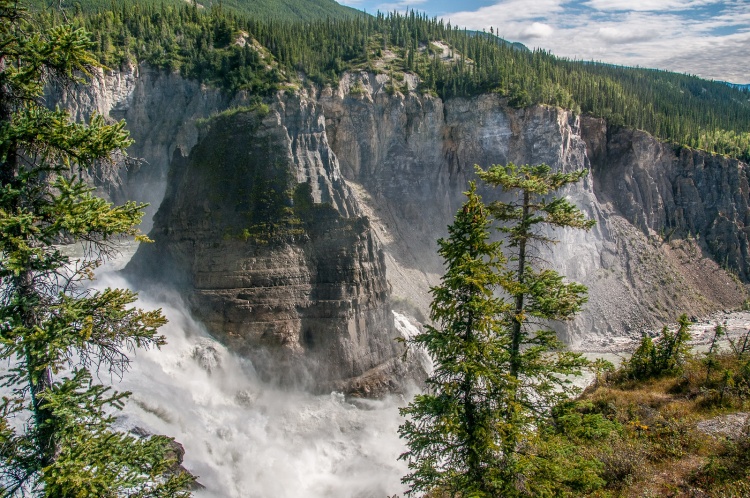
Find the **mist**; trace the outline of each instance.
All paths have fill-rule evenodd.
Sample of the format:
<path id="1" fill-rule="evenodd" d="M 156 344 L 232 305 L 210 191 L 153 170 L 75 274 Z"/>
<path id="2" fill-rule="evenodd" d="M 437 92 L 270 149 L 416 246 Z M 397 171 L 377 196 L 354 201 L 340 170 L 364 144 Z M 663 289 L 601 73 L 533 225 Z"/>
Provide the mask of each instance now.
<path id="1" fill-rule="evenodd" d="M 300 391 L 279 389 L 259 381 L 250 362 L 234 355 L 208 335 L 203 326 L 192 318 L 177 293 L 168 289 L 153 289 L 140 292 L 137 306 L 146 309 L 161 308 L 170 322 L 160 329 L 169 343 L 160 350 L 139 350 L 134 357 L 131 370 L 120 380 L 112 382 L 116 389 L 133 393 L 117 422 L 118 429 L 128 431 L 137 427 L 150 433 L 167 435 L 182 444 L 186 451 L 183 466 L 196 476 L 205 489 L 194 492 L 196 497 L 384 497 L 402 493 L 401 477 L 407 473 L 406 464 L 397 458 L 406 448 L 396 433 L 401 420 L 397 408 L 408 403 L 402 396 L 395 396 L 382 400 L 347 400 L 340 392 L 319 396 Z M 123 265 L 122 260 L 101 269 L 94 287 L 130 287 L 129 282 L 114 270 Z M 395 315 L 403 334 L 413 334 L 406 320 Z M 132 251 L 126 250 L 122 259 L 128 260 Z"/>

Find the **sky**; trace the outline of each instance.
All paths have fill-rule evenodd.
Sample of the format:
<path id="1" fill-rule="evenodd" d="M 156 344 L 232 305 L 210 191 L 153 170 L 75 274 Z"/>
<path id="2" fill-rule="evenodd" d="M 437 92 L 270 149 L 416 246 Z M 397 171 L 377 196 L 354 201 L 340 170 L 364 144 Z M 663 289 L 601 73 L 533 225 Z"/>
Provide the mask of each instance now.
<path id="1" fill-rule="evenodd" d="M 750 0 L 460 0 L 337 0 L 343 4 L 372 13 L 411 9 L 448 20 L 454 25 L 478 30 L 494 28 L 500 36 L 510 41 L 520 42 L 531 48 L 542 48 L 558 56 L 625 65 L 663 69 L 696 75 L 705 78 L 744 84 L 750 84 Z"/>

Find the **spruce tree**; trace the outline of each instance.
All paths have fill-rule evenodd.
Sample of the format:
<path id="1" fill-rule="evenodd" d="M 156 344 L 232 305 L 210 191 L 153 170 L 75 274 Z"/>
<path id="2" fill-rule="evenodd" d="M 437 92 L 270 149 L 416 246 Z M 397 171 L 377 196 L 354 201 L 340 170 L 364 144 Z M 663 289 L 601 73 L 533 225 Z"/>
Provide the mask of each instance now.
<path id="1" fill-rule="evenodd" d="M 484 206 L 472 183 L 467 200 L 450 227 L 448 239 L 439 241 L 439 253 L 445 260 L 446 272 L 440 285 L 432 289 L 431 319 L 436 326 L 429 326 L 411 342 L 426 349 L 436 368 L 426 381 L 426 392 L 417 396 L 401 413 L 408 419 L 399 429 L 409 449 L 400 457 L 408 461 L 411 472 L 402 481 L 410 486 L 408 493 L 426 492 L 465 497 L 534 496 L 548 491 L 547 483 L 535 483 L 534 474 L 543 467 L 532 449 L 543 426 L 550 419 L 551 409 L 576 392 L 569 376 L 578 375 L 587 362 L 578 354 L 567 352 L 548 325 L 551 321 L 571 319 L 586 302 L 586 288 L 574 282 L 566 282 L 556 271 L 532 266 L 528 252 L 537 244 L 555 242 L 539 230 L 539 224 L 586 229 L 594 224 L 566 199 L 550 195 L 566 185 L 578 181 L 585 172 L 552 173 L 547 165 L 517 167 L 511 164 L 478 171 L 480 177 L 492 185 L 501 186 L 513 200 Z M 507 237 L 507 258 L 498 242 L 490 242 L 491 212 Z"/>
<path id="2" fill-rule="evenodd" d="M 680 372 L 685 362 L 690 356 L 690 342 L 691 336 L 689 332 L 690 321 L 685 313 L 678 318 L 678 329 L 672 333 L 667 326 L 663 326 L 659 340 L 655 343 L 649 336 L 645 335 L 629 360 L 624 362 L 620 371 L 625 375 L 634 379 L 641 380 L 669 375 L 675 375 Z M 707 355 L 707 381 L 712 367 L 711 359 L 715 343 L 711 347 Z M 723 333 L 722 327 L 717 327 L 714 340 Z"/>
<path id="3" fill-rule="evenodd" d="M 408 461 L 411 473 L 402 480 L 410 486 L 410 493 L 438 490 L 452 496 L 495 496 L 498 492 L 498 476 L 501 466 L 501 445 L 505 428 L 502 422 L 507 409 L 505 392 L 509 387 L 507 368 L 509 344 L 503 321 L 511 306 L 496 294 L 501 290 L 505 262 L 499 242 L 490 242 L 490 218 L 472 182 L 466 201 L 449 228 L 449 237 L 438 241 L 440 254 L 445 260 L 446 272 L 440 285 L 432 289 L 431 319 L 437 326 L 428 326 L 412 340 L 414 344 L 424 348 L 433 360 L 434 372 L 426 379 L 427 392 L 419 395 L 400 413 L 408 419 L 398 430 L 410 449 L 400 457 Z"/>
<path id="4" fill-rule="evenodd" d="M 489 209 L 499 224 L 499 230 L 505 234 L 510 263 L 503 276 L 504 293 L 512 300 L 512 308 L 505 318 L 507 339 L 509 343 L 507 371 L 510 382 L 505 420 L 509 427 L 503 442 L 507 473 L 506 479 L 518 482 L 507 494 L 523 494 L 522 474 L 534 464 L 519 458 L 518 448 L 530 427 L 539 426 L 547 420 L 551 409 L 577 392 L 569 377 L 579 375 L 588 362 L 579 354 L 567 351 L 549 326 L 551 322 L 571 320 L 587 301 L 587 287 L 575 282 L 568 282 L 555 270 L 544 267 L 537 253 L 542 246 L 553 246 L 556 241 L 550 234 L 550 229 L 559 228 L 589 229 L 595 224 L 563 196 L 555 195 L 558 190 L 577 182 L 586 174 L 585 169 L 569 173 L 553 172 L 547 164 L 517 166 L 511 163 L 506 165 L 493 165 L 486 171 L 477 167 L 478 176 L 490 185 L 501 188 L 508 200 L 491 202 Z"/>
<path id="5" fill-rule="evenodd" d="M 186 496 L 192 477 L 175 469 L 171 440 L 165 437 L 138 438 L 112 430 L 113 412 L 121 408 L 129 393 L 118 393 L 93 381 L 97 373 L 121 376 L 128 368 L 131 353 L 138 347 L 159 347 L 165 340 L 156 331 L 165 321 L 160 311 L 144 311 L 131 307 L 136 294 L 122 289 L 90 290 L 86 284 L 95 270 L 114 249 L 114 242 L 126 235 L 144 239 L 137 229 L 144 205 L 114 206 L 92 195 L 92 190 L 79 179 L 79 172 L 99 161 L 111 161 L 131 143 L 123 123 L 107 124 L 102 116 L 92 115 L 88 124 L 72 123 L 66 111 L 46 109 L 41 97 L 44 86 L 52 81 L 65 84 L 77 83 L 97 65 L 90 52 L 89 35 L 69 25 L 38 29 L 15 0 L 0 0 L 0 358 L 10 362 L 11 368 L 3 378 L 3 385 L 13 393 L 0 404 L 0 496 L 94 497 L 135 496 Z M 55 245 L 65 240 L 83 244 L 86 256 L 74 261 Z"/>

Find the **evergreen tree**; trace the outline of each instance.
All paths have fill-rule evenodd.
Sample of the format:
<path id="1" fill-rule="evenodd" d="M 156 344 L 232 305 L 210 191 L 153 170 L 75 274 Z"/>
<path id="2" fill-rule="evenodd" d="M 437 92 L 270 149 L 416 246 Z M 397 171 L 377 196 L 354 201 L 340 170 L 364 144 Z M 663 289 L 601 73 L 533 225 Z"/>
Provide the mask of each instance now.
<path id="1" fill-rule="evenodd" d="M 292 17 L 305 16 L 305 22 L 289 22 L 290 16 L 260 15 L 261 2 L 248 7 L 257 15 L 248 18 L 224 1 L 223 7 L 197 9 L 195 4 L 173 0 L 124 1 L 114 4 L 109 0 L 88 0 L 80 2 L 82 10 L 70 19 L 96 35 L 95 53 L 101 63 L 114 68 L 123 64 L 144 63 L 171 71 L 179 70 L 184 77 L 215 85 L 231 93 L 242 89 L 254 98 L 273 96 L 278 90 L 313 84 L 336 86 L 343 71 L 375 71 L 373 58 L 383 58 L 386 48 L 394 57 L 382 62 L 400 80 L 400 72 L 407 71 L 419 76 L 421 82 L 414 91 L 436 94 L 442 98 L 467 97 L 490 92 L 506 97 L 511 106 L 522 107 L 534 104 L 553 105 L 605 118 L 610 126 L 644 129 L 659 138 L 743 159 L 750 160 L 750 104 L 745 93 L 726 84 L 675 73 L 558 58 L 542 50 L 530 51 L 521 45 L 453 27 L 442 20 L 415 13 L 368 16 L 307 16 L 298 8 Z M 434 42 L 446 43 L 455 57 L 442 61 Z M 61 23 L 60 17 L 44 12 L 37 16 L 48 24 Z M 305 82 L 296 77 L 302 72 Z M 393 80 L 386 88 L 394 88 Z"/>
<path id="2" fill-rule="evenodd" d="M 515 378 L 536 370 L 533 366 L 536 360 L 547 361 L 543 352 L 560 348 L 553 330 L 532 330 L 529 325 L 545 324 L 552 320 L 566 320 L 571 318 L 580 310 L 587 299 L 585 286 L 574 282 L 565 283 L 563 277 L 553 270 L 546 268 L 534 268 L 530 263 L 530 254 L 540 246 L 557 242 L 545 233 L 545 228 L 537 225 L 545 225 L 550 228 L 562 228 L 567 227 L 588 230 L 594 225 L 594 221 L 586 219 L 583 213 L 564 197 L 549 196 L 554 192 L 569 184 L 579 181 L 587 172 L 582 170 L 571 173 L 553 172 L 546 164 L 517 166 L 510 163 L 504 166 L 495 165 L 485 171 L 478 167 L 478 175 L 488 184 L 501 187 L 503 191 L 516 198 L 508 202 L 496 201 L 490 205 L 491 212 L 501 224 L 500 229 L 508 237 L 508 246 L 513 252 L 512 260 L 515 264 L 506 276 L 506 290 L 514 301 L 514 310 L 510 317 L 511 327 L 511 375 Z M 521 345 L 536 346 L 522 353 Z M 567 359 L 576 355 L 565 355 Z"/>
<path id="3" fill-rule="evenodd" d="M 87 125 L 71 122 L 66 111 L 45 109 L 41 97 L 43 86 L 53 80 L 71 83 L 96 67 L 87 32 L 67 25 L 38 29 L 14 0 L 0 0 L 0 356 L 12 365 L 2 383 L 13 392 L 0 404 L 0 496 L 94 497 L 135 496 L 186 496 L 192 476 L 175 470 L 169 438 L 164 437 L 138 438 L 112 430 L 113 411 L 120 408 L 129 393 L 118 393 L 93 381 L 93 373 L 123 374 L 129 366 L 129 353 L 140 347 L 159 347 L 165 340 L 156 331 L 165 321 L 160 311 L 144 311 L 130 307 L 137 297 L 131 291 L 117 289 L 89 290 L 85 285 L 121 236 L 142 237 L 137 230 L 144 206 L 131 203 L 116 207 L 94 196 L 77 174 L 97 161 L 111 161 L 131 143 L 122 123 L 107 124 L 101 116 L 93 115 Z M 83 244 L 88 256 L 76 262 L 53 245 L 69 239 Z"/>
<path id="4" fill-rule="evenodd" d="M 410 486 L 410 492 L 439 490 L 453 496 L 496 496 L 500 492 L 501 446 L 506 428 L 502 423 L 508 408 L 506 392 L 509 388 L 507 369 L 509 343 L 503 331 L 503 318 L 510 309 L 510 305 L 496 295 L 502 287 L 502 278 L 505 261 L 498 242 L 489 242 L 490 221 L 487 210 L 471 183 L 466 202 L 449 228 L 449 237 L 438 241 L 440 255 L 445 259 L 446 269 L 441 285 L 432 289 L 431 318 L 438 326 L 426 326 L 425 331 L 414 338 L 413 343 L 426 349 L 436 368 L 426 381 L 427 392 L 417 396 L 401 413 L 409 419 L 398 430 L 410 449 L 400 456 L 408 461 L 411 473 L 402 480 Z"/>
<path id="5" fill-rule="evenodd" d="M 630 359 L 624 362 L 620 372 L 624 375 L 639 380 L 676 374 L 680 372 L 685 362 L 690 356 L 690 347 L 689 342 L 691 337 L 689 331 L 690 321 L 684 313 L 678 319 L 678 328 L 673 334 L 666 325 L 662 328 L 660 339 L 655 343 L 649 336 L 644 336 Z M 706 375 L 710 375 L 710 371 L 713 367 L 709 362 Z M 711 358 L 714 347 L 713 343 L 707 358 Z M 718 328 L 716 334 L 721 335 L 722 329 Z"/>
<path id="6" fill-rule="evenodd" d="M 515 167 L 511 164 L 478 171 L 481 178 L 493 185 L 497 185 L 518 198 L 511 202 L 494 202 L 488 209 L 482 203 L 472 183 L 467 200 L 449 229 L 449 238 L 438 243 L 447 268 L 441 285 L 432 289 L 431 318 L 436 326 L 429 326 L 411 342 L 426 349 L 436 368 L 426 381 L 427 390 L 401 411 L 408 419 L 399 429 L 409 449 L 400 457 L 408 461 L 411 472 L 402 481 L 410 485 L 409 492 L 436 492 L 454 496 L 541 496 L 549 491 L 549 478 L 537 484 L 532 475 L 550 466 L 541 465 L 532 450 L 540 429 L 549 419 L 552 409 L 576 391 L 567 377 L 578 374 L 587 363 L 580 355 L 564 351 L 554 332 L 543 327 L 551 320 L 569 320 L 586 302 L 586 288 L 574 282 L 567 283 L 554 270 L 534 268 L 529 262 L 529 249 L 536 243 L 555 242 L 538 231 L 538 224 L 586 229 L 593 226 L 578 209 L 563 198 L 549 196 L 553 192 L 580 179 L 584 172 L 552 173 L 547 165 Z M 490 211 L 502 225 L 500 229 L 507 234 L 509 249 L 513 251 L 510 269 L 499 242 L 490 242 Z"/>
<path id="7" fill-rule="evenodd" d="M 541 260 L 531 256 L 543 245 L 549 246 L 557 241 L 545 233 L 554 228 L 590 229 L 595 223 L 564 197 L 553 195 L 568 184 L 577 183 L 586 173 L 585 169 L 571 173 L 553 172 L 546 164 L 517 166 L 511 163 L 507 165 L 494 165 L 485 171 L 477 167 L 479 177 L 492 186 L 501 187 L 508 201 L 494 201 L 489 208 L 507 239 L 506 255 L 510 252 L 510 266 L 503 274 L 503 290 L 513 303 L 504 320 L 508 346 L 506 371 L 509 378 L 508 388 L 504 394 L 508 399 L 504 416 L 507 427 L 502 448 L 506 461 L 506 481 L 515 481 L 515 485 L 507 492 L 509 496 L 527 494 L 534 485 L 519 478 L 525 473 L 532 472 L 534 459 L 524 458 L 518 450 L 531 427 L 539 427 L 547 421 L 551 410 L 577 392 L 569 378 L 589 364 L 580 354 L 565 351 L 554 330 L 549 328 L 550 322 L 570 320 L 581 310 L 587 299 L 587 287 L 575 282 L 567 282 L 557 271 L 534 264 Z"/>

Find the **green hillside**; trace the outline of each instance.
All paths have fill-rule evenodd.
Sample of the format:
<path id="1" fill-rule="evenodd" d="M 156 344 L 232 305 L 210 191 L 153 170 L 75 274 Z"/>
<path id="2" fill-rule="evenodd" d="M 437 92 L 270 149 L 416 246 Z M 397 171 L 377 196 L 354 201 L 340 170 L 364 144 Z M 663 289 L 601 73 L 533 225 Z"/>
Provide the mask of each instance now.
<path id="1" fill-rule="evenodd" d="M 71 18 L 92 33 L 95 53 L 107 67 L 116 67 L 126 62 L 145 62 L 230 91 L 245 90 L 260 99 L 279 90 L 299 86 L 298 73 L 306 75 L 306 84 L 335 84 L 345 70 L 364 70 L 392 75 L 389 92 L 406 91 L 402 75 L 407 72 L 418 74 L 422 82 L 417 91 L 447 98 L 471 96 L 491 91 L 507 97 L 509 105 L 520 107 L 536 104 L 555 105 L 607 119 L 610 124 L 642 129 L 662 139 L 750 161 L 750 94 L 728 85 L 678 73 L 562 59 L 543 51 L 518 50 L 514 44 L 500 43 L 495 36 L 465 31 L 442 21 L 413 13 L 356 17 L 298 22 L 241 15 L 227 9 L 201 9 L 185 3 L 178 7 L 120 3 L 114 11 L 84 12 Z M 48 10 L 42 22 L 59 23 Z"/>
<path id="2" fill-rule="evenodd" d="M 339 4 L 333 0 L 198 0 L 197 4 L 200 10 L 210 11 L 212 7 L 220 6 L 224 11 L 242 15 L 291 21 L 304 21 L 330 18 L 341 19 L 364 15 L 360 11 Z M 143 6 L 150 6 L 161 7 L 162 5 L 172 7 L 192 4 L 193 0 L 135 0 L 128 2 L 105 0 L 63 0 L 62 5 L 67 9 L 74 12 L 79 8 L 87 13 L 91 13 L 136 1 Z M 37 8 L 44 8 L 50 5 L 57 7 L 59 0 L 31 0 L 27 3 Z"/>

